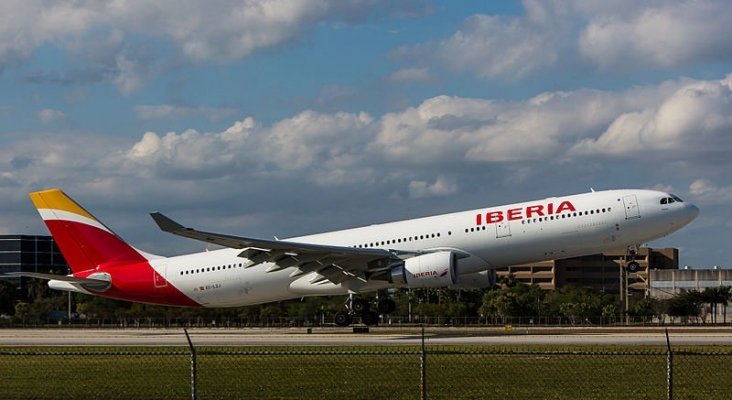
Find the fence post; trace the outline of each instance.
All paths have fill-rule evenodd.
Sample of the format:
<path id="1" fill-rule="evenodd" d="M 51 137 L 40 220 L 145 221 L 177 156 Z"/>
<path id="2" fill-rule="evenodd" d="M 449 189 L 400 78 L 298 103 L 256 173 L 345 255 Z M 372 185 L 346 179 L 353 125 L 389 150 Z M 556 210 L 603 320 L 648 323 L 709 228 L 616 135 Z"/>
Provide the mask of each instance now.
<path id="1" fill-rule="evenodd" d="M 197 364 L 196 357 L 196 352 L 186 328 L 184 328 L 184 332 L 186 336 L 188 343 L 190 351 L 191 369 L 191 399 L 196 400 L 197 396 L 196 385 L 196 375 L 197 373 L 196 368 Z"/>
<path id="2" fill-rule="evenodd" d="M 424 326 L 422 326 L 421 337 L 420 367 L 421 377 L 420 390 L 421 388 L 421 400 L 427 400 L 427 392 L 426 369 L 426 356 L 427 356 L 425 348 L 425 331 Z"/>
<path id="3" fill-rule="evenodd" d="M 666 327 L 665 331 L 667 346 L 667 400 L 673 400 L 673 355 L 671 347 L 668 331 Z"/>

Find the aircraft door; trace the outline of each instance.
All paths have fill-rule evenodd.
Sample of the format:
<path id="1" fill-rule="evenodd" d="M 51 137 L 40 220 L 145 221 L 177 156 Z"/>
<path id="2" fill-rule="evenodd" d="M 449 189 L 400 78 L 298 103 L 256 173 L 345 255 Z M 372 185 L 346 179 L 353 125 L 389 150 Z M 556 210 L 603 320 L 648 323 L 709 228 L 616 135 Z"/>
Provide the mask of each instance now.
<path id="1" fill-rule="evenodd" d="M 168 283 L 166 278 L 167 274 L 167 263 L 162 263 L 157 265 L 157 266 L 153 268 L 153 279 L 155 288 L 163 288 L 167 287 Z"/>
<path id="2" fill-rule="evenodd" d="M 510 221 L 506 220 L 500 222 L 495 224 L 496 228 L 496 238 L 500 238 L 507 237 L 511 236 L 510 225 Z"/>
<path id="3" fill-rule="evenodd" d="M 625 209 L 626 219 L 633 219 L 640 218 L 640 212 L 636 195 L 627 195 L 622 197 L 623 202 Z"/>

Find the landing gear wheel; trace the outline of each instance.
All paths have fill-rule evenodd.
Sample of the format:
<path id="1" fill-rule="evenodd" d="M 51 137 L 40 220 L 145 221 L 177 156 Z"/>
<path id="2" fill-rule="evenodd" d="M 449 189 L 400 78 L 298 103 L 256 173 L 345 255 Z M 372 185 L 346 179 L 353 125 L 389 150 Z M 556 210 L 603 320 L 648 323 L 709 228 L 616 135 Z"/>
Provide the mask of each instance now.
<path id="1" fill-rule="evenodd" d="M 339 312 L 335 314 L 335 324 L 340 327 L 345 327 L 349 326 L 352 322 L 352 318 L 349 314 L 341 312 Z"/>
<path id="2" fill-rule="evenodd" d="M 363 299 L 354 299 L 352 302 L 351 307 L 353 311 L 354 312 L 358 314 L 364 313 L 368 312 L 369 308 L 369 303 L 367 300 Z"/>
<path id="3" fill-rule="evenodd" d="M 626 266 L 627 271 L 631 273 L 635 273 L 639 271 L 640 267 L 639 263 L 635 261 L 630 261 Z"/>
<path id="4" fill-rule="evenodd" d="M 362 314 L 361 319 L 364 324 L 368 326 L 373 326 L 378 324 L 378 320 L 379 318 L 377 313 L 370 311 L 369 311 Z"/>
<path id="5" fill-rule="evenodd" d="M 395 311 L 396 305 L 394 301 L 390 299 L 386 299 L 384 300 L 380 300 L 377 304 L 377 309 L 380 314 L 390 314 Z"/>

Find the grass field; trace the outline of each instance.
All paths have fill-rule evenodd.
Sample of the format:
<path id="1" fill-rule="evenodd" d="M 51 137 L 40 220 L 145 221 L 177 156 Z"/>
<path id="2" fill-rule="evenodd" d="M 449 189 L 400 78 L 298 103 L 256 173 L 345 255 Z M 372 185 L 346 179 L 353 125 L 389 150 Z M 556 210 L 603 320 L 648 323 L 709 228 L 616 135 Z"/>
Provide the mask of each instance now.
<path id="1" fill-rule="evenodd" d="M 428 347 L 426 359 L 427 393 L 429 399 L 603 399 L 612 398 L 635 399 L 666 399 L 666 355 L 663 348 L 636 348 L 615 346 L 602 348 L 577 346 L 557 348 L 546 346 L 498 347 Z M 199 399 L 247 398 L 264 399 L 420 399 L 420 353 L 417 347 L 360 347 L 316 348 L 309 347 L 233 348 L 202 347 L 197 350 L 197 393 Z M 175 399 L 190 398 L 190 356 L 185 348 L 122 348 L 118 347 L 68 348 L 0 348 L 0 398 L 5 399 L 117 399 Z M 674 350 L 674 399 L 730 398 L 732 394 L 732 348 L 687 347 Z"/>

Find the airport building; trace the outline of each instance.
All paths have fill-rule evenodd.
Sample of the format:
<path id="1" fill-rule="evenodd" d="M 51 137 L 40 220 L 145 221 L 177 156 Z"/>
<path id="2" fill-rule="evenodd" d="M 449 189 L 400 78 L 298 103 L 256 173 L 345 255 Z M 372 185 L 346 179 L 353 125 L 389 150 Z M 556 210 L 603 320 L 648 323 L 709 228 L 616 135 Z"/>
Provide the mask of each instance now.
<path id="1" fill-rule="evenodd" d="M 654 298 L 661 299 L 665 299 L 670 298 L 677 294 L 690 290 L 703 291 L 707 288 L 713 287 L 732 286 L 732 270 L 726 269 L 715 268 L 713 269 L 691 269 L 669 270 L 657 270 L 651 271 L 650 278 L 650 290 L 649 295 Z"/>
<path id="2" fill-rule="evenodd" d="M 626 276 L 622 274 L 625 266 L 630 259 L 625 249 L 620 251 L 571 258 L 552 260 L 497 269 L 497 277 L 513 274 L 518 281 L 529 284 L 536 284 L 545 289 L 557 289 L 568 285 L 586 287 L 606 292 L 618 292 L 622 281 Z M 629 291 L 648 291 L 649 273 L 655 270 L 678 270 L 678 249 L 672 248 L 653 249 L 646 247 L 640 247 L 635 256 L 635 260 L 640 266 L 638 272 L 627 274 Z"/>
<path id="3" fill-rule="evenodd" d="M 40 235 L 0 235 L 0 274 L 12 272 L 31 272 L 67 274 L 68 270 L 67 264 L 56 244 L 50 236 Z M 12 280 L 19 290 L 23 292 L 23 288 L 27 278 L 20 279 Z"/>

